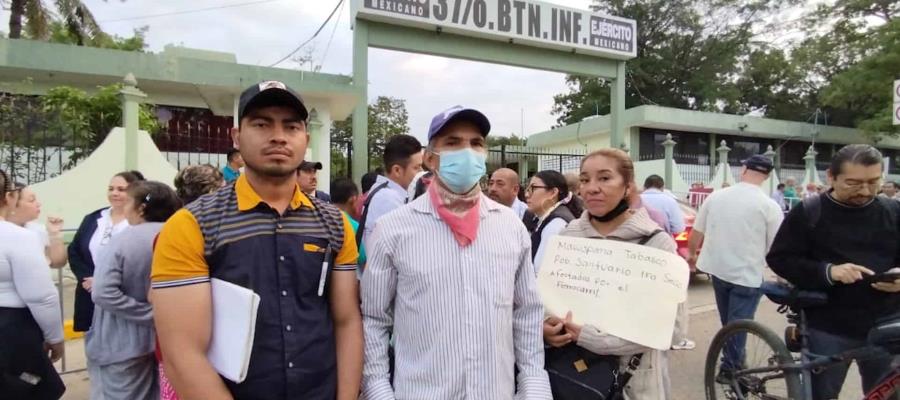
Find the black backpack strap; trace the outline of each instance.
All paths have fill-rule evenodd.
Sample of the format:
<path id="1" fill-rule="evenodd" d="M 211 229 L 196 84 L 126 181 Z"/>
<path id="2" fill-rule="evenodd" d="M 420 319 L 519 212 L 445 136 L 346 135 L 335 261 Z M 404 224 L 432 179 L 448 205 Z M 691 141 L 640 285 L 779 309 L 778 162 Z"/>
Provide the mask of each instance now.
<path id="1" fill-rule="evenodd" d="M 327 264 L 322 267 L 328 269 L 323 271 L 323 282 L 320 283 L 322 290 L 320 296 L 326 295 L 330 286 L 332 272 L 335 265 L 336 259 L 344 244 L 344 218 L 342 212 L 332 205 L 316 197 L 309 197 L 314 207 L 314 213 L 316 217 L 326 230 L 328 236 L 324 261 Z"/>
<path id="2" fill-rule="evenodd" d="M 329 248 L 331 246 L 334 256 L 342 249 L 344 240 L 343 217 L 341 212 L 334 206 L 320 199 L 314 197 L 310 199 L 314 206 L 316 215 L 325 228 L 328 234 Z"/>
<path id="3" fill-rule="evenodd" d="M 821 195 L 814 195 L 804 198 L 802 201 L 803 210 L 807 221 L 807 226 L 810 232 L 814 230 L 816 227 L 821 215 Z"/>
<path id="4" fill-rule="evenodd" d="M 660 233 L 665 232 L 661 229 L 656 229 L 649 234 L 643 237 L 637 244 L 641 245 L 645 245 L 647 243 L 654 237 Z"/>
<path id="5" fill-rule="evenodd" d="M 876 196 L 876 200 L 880 202 L 885 208 L 888 211 L 890 219 L 893 221 L 898 221 L 898 215 L 900 215 L 900 201 L 893 199 Z"/>
<path id="6" fill-rule="evenodd" d="M 366 225 L 367 218 L 369 209 L 369 205 L 379 191 L 387 186 L 389 182 L 385 182 L 371 189 L 363 205 L 363 211 L 359 221 L 358 222 L 358 226 L 356 234 L 356 238 L 357 246 L 360 247 L 362 246 L 362 240 Z"/>

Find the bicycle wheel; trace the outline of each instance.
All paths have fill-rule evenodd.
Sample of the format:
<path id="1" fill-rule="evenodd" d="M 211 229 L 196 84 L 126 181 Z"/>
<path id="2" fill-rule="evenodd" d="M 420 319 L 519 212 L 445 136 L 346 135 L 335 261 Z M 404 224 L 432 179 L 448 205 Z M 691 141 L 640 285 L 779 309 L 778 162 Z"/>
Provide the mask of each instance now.
<path id="1" fill-rule="evenodd" d="M 704 381 L 707 400 L 735 400 L 752 399 L 779 400 L 802 399 L 802 389 L 800 375 L 797 371 L 788 372 L 774 367 L 794 363 L 793 357 L 779 337 L 769 329 L 755 321 L 743 320 L 730 323 L 718 332 L 711 343 L 706 360 Z M 722 359 L 727 348 L 733 358 L 741 337 L 746 339 L 745 351 L 742 363 L 738 369 L 722 369 Z M 769 371 L 746 374 L 742 371 L 762 368 L 776 368 Z"/>

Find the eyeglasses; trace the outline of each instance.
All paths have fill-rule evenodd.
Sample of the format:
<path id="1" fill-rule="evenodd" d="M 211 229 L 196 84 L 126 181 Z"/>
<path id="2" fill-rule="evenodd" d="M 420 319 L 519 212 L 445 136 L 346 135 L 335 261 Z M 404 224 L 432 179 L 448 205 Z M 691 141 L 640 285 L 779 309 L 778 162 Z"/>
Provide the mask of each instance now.
<path id="1" fill-rule="evenodd" d="M 867 188 L 873 191 L 873 192 L 877 192 L 882 183 L 880 178 L 876 181 L 862 182 L 859 181 L 849 182 L 846 181 L 842 182 L 847 188 L 856 191 L 862 190 L 863 188 Z"/>
<path id="2" fill-rule="evenodd" d="M 547 189 L 548 187 L 549 186 L 532 185 L 528 185 L 525 190 L 526 193 L 532 193 L 537 189 Z"/>

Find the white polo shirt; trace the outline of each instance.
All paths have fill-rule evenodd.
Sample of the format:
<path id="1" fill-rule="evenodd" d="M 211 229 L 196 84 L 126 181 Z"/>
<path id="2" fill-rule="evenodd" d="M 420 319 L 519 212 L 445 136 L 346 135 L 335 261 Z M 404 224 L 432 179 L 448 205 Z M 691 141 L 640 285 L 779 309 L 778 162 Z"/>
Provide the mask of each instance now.
<path id="1" fill-rule="evenodd" d="M 516 214 L 519 218 L 521 221 L 524 217 L 525 213 L 527 210 L 527 204 L 521 201 L 517 198 L 516 198 L 513 203 L 511 207 L 512 209 Z"/>
<path id="2" fill-rule="evenodd" d="M 730 283 L 743 286 L 757 288 L 761 285 L 766 256 L 784 217 L 779 206 L 756 185 L 742 182 L 734 186 L 713 192 L 702 205 L 692 228 L 705 234 L 697 265 L 698 269 Z"/>

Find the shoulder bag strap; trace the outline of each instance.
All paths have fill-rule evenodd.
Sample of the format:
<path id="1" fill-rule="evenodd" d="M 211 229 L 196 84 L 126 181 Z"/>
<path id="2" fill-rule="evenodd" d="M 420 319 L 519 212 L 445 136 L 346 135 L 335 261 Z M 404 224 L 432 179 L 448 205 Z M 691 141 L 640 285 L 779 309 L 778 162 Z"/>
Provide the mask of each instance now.
<path id="1" fill-rule="evenodd" d="M 654 237 L 660 233 L 665 232 L 661 229 L 656 229 L 649 234 L 643 237 L 637 244 L 641 245 L 645 245 L 646 244 Z"/>
<path id="2" fill-rule="evenodd" d="M 611 398 L 615 399 L 619 399 L 623 398 L 622 393 L 635 372 L 640 365 L 643 354 L 634 354 L 630 357 L 625 370 L 620 375 L 616 387 L 614 388 L 616 391 Z"/>
<path id="3" fill-rule="evenodd" d="M 384 182 L 371 190 L 366 199 L 363 206 L 363 211 L 359 221 L 357 230 L 356 234 L 356 238 L 357 246 L 360 247 L 362 246 L 362 240 L 366 225 L 366 222 L 369 209 L 369 205 L 379 191 L 387 186 L 389 182 Z"/>

